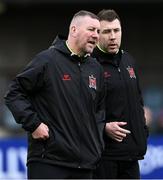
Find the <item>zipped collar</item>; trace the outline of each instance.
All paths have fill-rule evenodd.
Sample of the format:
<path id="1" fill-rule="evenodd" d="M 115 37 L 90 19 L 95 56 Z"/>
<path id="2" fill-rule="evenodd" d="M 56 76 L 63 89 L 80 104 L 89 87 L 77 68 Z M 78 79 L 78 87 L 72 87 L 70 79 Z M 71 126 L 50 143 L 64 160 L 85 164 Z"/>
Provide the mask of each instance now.
<path id="1" fill-rule="evenodd" d="M 51 46 L 50 45 L 50 49 L 53 48 L 68 56 L 71 56 L 72 58 L 72 60 L 81 62 L 82 63 L 86 61 L 90 55 L 88 54 L 87 54 L 83 57 L 81 57 L 74 53 L 70 48 L 66 42 L 66 38 L 64 36 L 58 35 L 54 40 Z"/>
<path id="2" fill-rule="evenodd" d="M 83 58 L 81 56 L 77 54 L 69 47 L 68 42 L 66 39 L 66 45 L 70 52 L 71 52 L 71 56 L 75 55 L 79 57 L 79 58 Z M 86 53 L 83 57 L 85 58 L 91 55 L 87 53 L 87 55 Z"/>
<path id="3" fill-rule="evenodd" d="M 94 50 L 93 55 L 94 56 L 95 56 L 100 63 L 110 63 L 114 65 L 119 66 L 122 56 L 122 55 L 124 52 L 124 51 L 120 49 L 118 53 L 116 54 L 110 54 L 101 50 L 101 48 L 97 46 Z"/>

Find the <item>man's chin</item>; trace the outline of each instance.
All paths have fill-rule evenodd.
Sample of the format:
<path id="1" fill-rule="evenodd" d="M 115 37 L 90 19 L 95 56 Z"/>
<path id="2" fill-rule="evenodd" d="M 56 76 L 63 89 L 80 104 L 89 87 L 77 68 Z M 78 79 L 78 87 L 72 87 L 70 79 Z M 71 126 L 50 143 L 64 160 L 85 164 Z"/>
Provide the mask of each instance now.
<path id="1" fill-rule="evenodd" d="M 113 54 L 115 54 L 119 51 L 117 49 L 113 49 L 108 51 L 110 52 L 108 53 Z"/>
<path id="2" fill-rule="evenodd" d="M 93 52 L 94 48 L 95 47 L 92 47 L 87 49 L 87 53 L 90 54 Z"/>

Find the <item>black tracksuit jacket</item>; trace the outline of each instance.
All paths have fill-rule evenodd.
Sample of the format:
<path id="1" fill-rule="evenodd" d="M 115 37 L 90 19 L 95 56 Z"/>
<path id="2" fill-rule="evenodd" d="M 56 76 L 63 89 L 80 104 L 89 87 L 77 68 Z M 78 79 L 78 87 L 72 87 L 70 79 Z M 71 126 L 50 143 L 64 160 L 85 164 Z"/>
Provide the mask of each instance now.
<path id="1" fill-rule="evenodd" d="M 104 88 L 103 69 L 99 63 L 93 58 L 89 56 L 82 58 L 72 54 L 68 49 L 64 40 L 57 37 L 52 46 L 48 49 L 38 54 L 25 68 L 22 72 L 20 72 L 12 82 L 8 92 L 6 94 L 5 101 L 15 118 L 16 122 L 22 124 L 22 126 L 28 133 L 28 157 L 27 162 L 38 161 L 58 165 L 75 168 L 94 169 L 101 156 L 104 146 L 102 134 L 104 126 L 105 115 L 104 108 Z M 50 128 L 50 137 L 45 141 L 43 140 L 33 139 L 31 134 L 38 126 L 42 121 Z"/>
<path id="2" fill-rule="evenodd" d="M 119 51 L 119 53 L 115 55 L 111 55 L 103 52 L 97 48 L 95 48 L 93 55 L 100 62 L 104 69 L 104 73 L 106 86 L 106 122 L 119 121 L 123 121 L 127 122 L 127 125 L 123 127 L 131 131 L 131 134 L 127 135 L 122 142 L 118 142 L 110 138 L 104 133 L 105 146 L 105 150 L 102 157 L 112 160 L 134 160 L 143 159 L 144 154 L 146 153 L 147 143 L 148 130 L 145 121 L 143 105 L 143 101 L 142 97 L 137 73 L 134 60 L 128 53 L 123 51 Z"/>

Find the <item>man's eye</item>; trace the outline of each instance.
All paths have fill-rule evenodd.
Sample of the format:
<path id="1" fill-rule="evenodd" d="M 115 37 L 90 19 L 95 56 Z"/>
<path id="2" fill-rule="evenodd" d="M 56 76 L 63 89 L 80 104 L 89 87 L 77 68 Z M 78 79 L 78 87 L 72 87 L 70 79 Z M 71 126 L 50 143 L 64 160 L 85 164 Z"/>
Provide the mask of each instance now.
<path id="1" fill-rule="evenodd" d="M 106 34 L 107 34 L 111 32 L 111 30 L 106 30 L 101 33 Z"/>
<path id="2" fill-rule="evenodd" d="M 115 29 L 114 32 L 119 32 L 121 30 L 119 29 Z"/>

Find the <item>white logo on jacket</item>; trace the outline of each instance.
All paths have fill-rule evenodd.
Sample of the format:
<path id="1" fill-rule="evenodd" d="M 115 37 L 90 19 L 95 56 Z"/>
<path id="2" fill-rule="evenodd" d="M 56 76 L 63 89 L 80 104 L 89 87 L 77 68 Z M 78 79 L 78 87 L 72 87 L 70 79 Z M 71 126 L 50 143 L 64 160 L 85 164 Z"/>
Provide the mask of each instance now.
<path id="1" fill-rule="evenodd" d="M 97 86 L 96 88 L 96 78 L 92 75 L 90 75 L 89 78 L 89 88 L 92 88 L 96 90 Z"/>
<path id="2" fill-rule="evenodd" d="M 135 78 L 136 80 L 136 77 L 133 67 L 128 66 L 126 69 L 127 69 L 130 76 L 130 78 Z"/>

